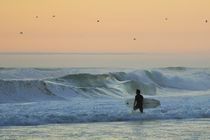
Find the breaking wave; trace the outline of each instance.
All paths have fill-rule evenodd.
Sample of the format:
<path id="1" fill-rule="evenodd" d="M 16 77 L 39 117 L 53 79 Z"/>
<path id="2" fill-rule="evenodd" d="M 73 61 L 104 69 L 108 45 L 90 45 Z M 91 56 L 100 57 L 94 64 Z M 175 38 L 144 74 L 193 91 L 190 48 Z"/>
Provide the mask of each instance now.
<path id="1" fill-rule="evenodd" d="M 99 74 L 84 73 L 68 74 L 60 76 L 62 74 L 58 74 L 57 69 L 53 71 L 51 69 L 48 73 L 48 69 L 42 70 L 47 76 L 51 73 L 52 77 L 47 77 L 36 79 L 0 79 L 0 103 L 13 102 L 28 102 L 32 101 L 55 100 L 67 100 L 73 97 L 86 97 L 90 98 L 94 97 L 99 98 L 103 97 L 108 98 L 123 98 L 128 97 L 135 94 L 135 91 L 137 88 L 142 90 L 144 95 L 155 95 L 158 88 L 166 88 L 188 90 L 210 90 L 210 74 L 209 70 L 180 68 L 170 68 L 150 70 L 140 70 L 128 72 L 111 72 Z M 25 74 L 20 72 L 20 76 Z"/>

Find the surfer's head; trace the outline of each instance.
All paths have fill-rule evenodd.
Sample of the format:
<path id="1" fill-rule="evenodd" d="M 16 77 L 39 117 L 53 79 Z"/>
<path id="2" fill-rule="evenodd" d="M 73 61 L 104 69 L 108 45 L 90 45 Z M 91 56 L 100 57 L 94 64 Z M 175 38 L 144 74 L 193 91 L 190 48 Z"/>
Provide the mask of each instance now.
<path id="1" fill-rule="evenodd" d="M 136 94 L 140 94 L 141 91 L 138 89 L 136 90 Z"/>

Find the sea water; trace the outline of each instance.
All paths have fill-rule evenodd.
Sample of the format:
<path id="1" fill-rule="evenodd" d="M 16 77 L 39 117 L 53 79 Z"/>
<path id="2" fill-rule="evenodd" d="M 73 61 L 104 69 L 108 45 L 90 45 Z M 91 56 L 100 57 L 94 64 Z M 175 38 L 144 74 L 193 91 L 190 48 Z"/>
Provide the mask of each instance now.
<path id="1" fill-rule="evenodd" d="M 1 67 L 0 72 L 0 139 L 209 139 L 210 135 L 209 125 L 210 111 L 210 69 L 204 68 L 170 67 L 144 69 L 94 68 L 11 68 Z M 126 99 L 134 97 L 136 89 L 141 89 L 142 93 L 145 98 L 152 98 L 160 101 L 161 105 L 157 108 L 145 109 L 143 114 L 133 111 L 126 106 Z"/>
<path id="2" fill-rule="evenodd" d="M 53 124 L 33 126 L 11 126 L 1 127 L 0 132 L 0 139 L 17 139 L 26 140 L 30 139 L 37 140 L 44 140 L 42 139 L 51 140 L 55 140 L 59 139 L 66 140 L 76 140 L 74 139 L 83 140 L 111 140 L 115 139 L 124 140 L 140 140 L 138 139 L 145 140 L 160 140 L 164 139 L 171 140 L 183 139 L 188 140 L 206 140 L 210 139 L 210 119 L 204 119 L 170 120 L 161 120 L 139 121 L 113 122 L 101 122 L 93 123 L 59 124 Z"/>

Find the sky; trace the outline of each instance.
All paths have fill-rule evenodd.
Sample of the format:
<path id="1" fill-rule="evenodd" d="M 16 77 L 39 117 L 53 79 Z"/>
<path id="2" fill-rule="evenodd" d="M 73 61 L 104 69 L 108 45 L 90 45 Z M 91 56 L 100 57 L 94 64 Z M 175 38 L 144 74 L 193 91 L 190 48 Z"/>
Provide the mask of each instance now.
<path id="1" fill-rule="evenodd" d="M 206 55 L 210 53 L 210 0 L 0 0 L 0 52 L 77 52 L 88 53 L 92 52 L 101 53 L 111 52 L 120 53 L 138 52 L 151 53 L 177 53 L 182 54 L 186 53 L 190 54 L 197 53 Z"/>

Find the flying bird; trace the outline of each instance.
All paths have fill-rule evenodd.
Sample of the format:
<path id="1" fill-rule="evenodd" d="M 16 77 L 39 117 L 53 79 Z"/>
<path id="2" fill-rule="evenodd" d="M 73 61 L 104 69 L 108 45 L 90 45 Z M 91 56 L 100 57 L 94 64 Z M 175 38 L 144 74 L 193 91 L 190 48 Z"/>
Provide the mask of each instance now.
<path id="1" fill-rule="evenodd" d="M 23 33 L 24 32 L 20 32 L 18 33 L 22 35 Z"/>
<path id="2" fill-rule="evenodd" d="M 133 40 L 136 40 L 136 38 L 133 38 Z"/>
<path id="3" fill-rule="evenodd" d="M 208 20 L 205 20 L 206 23 L 208 23 Z"/>
<path id="4" fill-rule="evenodd" d="M 54 15 L 51 17 L 55 18 L 57 16 Z"/>
<path id="5" fill-rule="evenodd" d="M 38 16 L 35 16 L 35 18 L 38 18 Z"/>
<path id="6" fill-rule="evenodd" d="M 165 18 L 166 22 L 168 19 L 169 18 Z"/>
<path id="7" fill-rule="evenodd" d="M 100 20 L 97 20 L 97 22 L 100 22 Z"/>

